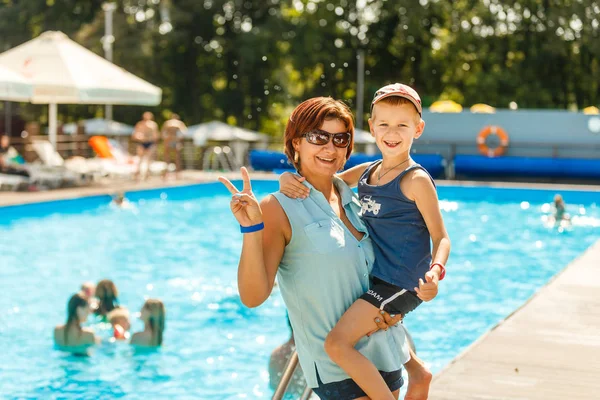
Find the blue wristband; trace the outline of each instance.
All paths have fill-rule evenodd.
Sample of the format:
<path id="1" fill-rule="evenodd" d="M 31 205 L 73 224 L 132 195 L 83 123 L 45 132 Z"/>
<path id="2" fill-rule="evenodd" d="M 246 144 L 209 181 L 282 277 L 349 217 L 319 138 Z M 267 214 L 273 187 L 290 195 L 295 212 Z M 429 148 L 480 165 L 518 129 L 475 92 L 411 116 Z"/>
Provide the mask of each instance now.
<path id="1" fill-rule="evenodd" d="M 261 223 L 254 225 L 246 227 L 240 225 L 240 229 L 241 233 L 250 233 L 259 231 L 263 229 L 264 229 L 264 223 L 261 222 Z"/>

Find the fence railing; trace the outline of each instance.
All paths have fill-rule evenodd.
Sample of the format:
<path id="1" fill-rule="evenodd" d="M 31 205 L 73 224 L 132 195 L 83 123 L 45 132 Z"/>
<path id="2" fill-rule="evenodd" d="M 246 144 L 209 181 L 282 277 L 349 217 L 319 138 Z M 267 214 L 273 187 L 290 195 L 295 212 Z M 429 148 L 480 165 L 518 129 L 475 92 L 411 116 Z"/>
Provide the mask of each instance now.
<path id="1" fill-rule="evenodd" d="M 220 143 L 208 143 L 203 147 L 196 146 L 191 138 L 184 138 L 181 153 L 183 169 L 239 169 L 238 163 L 233 158 L 229 147 Z M 75 156 L 80 156 L 86 158 L 94 157 L 95 153 L 88 143 L 90 135 L 57 135 L 56 151 L 65 159 Z M 11 144 L 23 157 L 28 163 L 39 159 L 31 144 L 34 140 L 49 140 L 47 135 L 30 135 L 24 138 L 20 137 L 11 137 Z M 106 136 L 117 141 L 128 150 L 129 154 L 135 155 L 137 150 L 137 144 L 126 136 Z M 156 158 L 161 161 L 164 156 L 164 146 L 161 140 L 156 149 Z"/>

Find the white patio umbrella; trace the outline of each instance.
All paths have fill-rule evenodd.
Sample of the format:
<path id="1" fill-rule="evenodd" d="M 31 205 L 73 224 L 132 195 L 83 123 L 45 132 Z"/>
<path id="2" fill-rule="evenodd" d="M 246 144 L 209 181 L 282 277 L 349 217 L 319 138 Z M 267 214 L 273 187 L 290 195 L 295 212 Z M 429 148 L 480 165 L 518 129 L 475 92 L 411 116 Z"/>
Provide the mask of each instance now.
<path id="1" fill-rule="evenodd" d="M 208 140 L 217 141 L 243 141 L 247 142 L 268 141 L 269 137 L 268 135 L 263 134 L 234 126 L 218 121 L 212 121 L 210 122 L 189 126 L 186 136 L 192 136 L 195 146 L 204 146 Z"/>
<path id="2" fill-rule="evenodd" d="M 33 86 L 32 103 L 49 104 L 49 132 L 51 144 L 56 145 L 57 111 L 57 104 L 113 104 L 154 106 L 160 103 L 162 93 L 161 89 L 137 77 L 71 40 L 62 32 L 49 31 L 25 43 L 0 54 L 0 65 L 25 76 Z"/>
<path id="3" fill-rule="evenodd" d="M 17 101 L 29 101 L 32 95 L 33 91 L 31 84 L 27 81 L 25 77 L 6 68 L 0 66 L 0 100 Z"/>
<path id="4" fill-rule="evenodd" d="M 93 119 L 83 120 L 85 133 L 89 135 L 104 135 L 127 136 L 131 136 L 135 127 L 122 123 L 99 118 L 95 118 Z M 77 131 L 77 123 L 69 123 L 64 125 L 63 126 L 63 132 L 67 134 L 75 134 Z"/>
<path id="5" fill-rule="evenodd" d="M 189 126 L 186 135 L 193 138 L 194 145 L 199 146 L 204 146 L 208 140 L 213 141 L 229 142 L 233 150 L 234 157 L 239 165 L 243 165 L 245 154 L 248 150 L 249 146 L 249 142 L 268 142 L 270 136 L 234 126 L 218 121 L 212 121 L 210 122 Z"/>
<path id="6" fill-rule="evenodd" d="M 375 139 L 371 134 L 369 131 L 367 131 L 359 129 L 355 129 L 354 134 L 354 143 L 363 144 L 373 144 L 375 143 Z"/>

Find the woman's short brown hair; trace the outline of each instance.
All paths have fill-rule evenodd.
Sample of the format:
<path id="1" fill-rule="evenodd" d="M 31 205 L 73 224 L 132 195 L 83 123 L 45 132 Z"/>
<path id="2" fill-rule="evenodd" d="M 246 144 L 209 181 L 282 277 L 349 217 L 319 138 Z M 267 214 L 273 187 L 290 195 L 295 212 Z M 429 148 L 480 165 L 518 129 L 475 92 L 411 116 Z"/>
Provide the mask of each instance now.
<path id="1" fill-rule="evenodd" d="M 353 148 L 354 130 L 353 116 L 347 105 L 342 102 L 329 97 L 317 97 L 306 100 L 296 107 L 292 113 L 286 126 L 284 137 L 284 149 L 290 163 L 299 171 L 299 165 L 294 161 L 295 151 L 293 144 L 293 140 L 314 129 L 321 127 L 326 120 L 337 119 L 344 123 L 346 129 L 351 135 L 351 140 L 346 153 L 346 160 L 350 157 Z"/>

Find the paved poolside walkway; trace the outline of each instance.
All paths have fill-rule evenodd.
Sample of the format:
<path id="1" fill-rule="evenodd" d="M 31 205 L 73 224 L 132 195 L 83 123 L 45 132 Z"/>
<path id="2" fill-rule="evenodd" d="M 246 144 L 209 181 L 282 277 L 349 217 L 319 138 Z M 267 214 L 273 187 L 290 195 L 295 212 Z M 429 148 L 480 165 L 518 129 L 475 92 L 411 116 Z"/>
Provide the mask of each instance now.
<path id="1" fill-rule="evenodd" d="M 152 176 L 146 181 L 137 182 L 129 179 L 103 179 L 95 182 L 88 186 L 80 187 L 68 188 L 36 192 L 0 192 L 0 206 L 40 202 L 107 194 L 113 194 L 120 191 L 135 191 L 163 187 L 170 187 L 188 185 L 206 182 L 216 182 L 218 177 L 222 175 L 226 176 L 231 179 L 240 179 L 240 173 L 205 172 L 201 171 L 188 170 L 181 173 L 181 178 L 177 180 L 169 178 L 165 180 L 157 176 Z M 258 179 L 274 179 L 278 176 L 270 173 L 261 173 L 253 172 L 251 177 Z"/>
<path id="2" fill-rule="evenodd" d="M 600 311 L 600 240 L 575 260 L 546 286 L 540 290 L 523 306 L 472 345 L 434 378 L 429 400 L 481 399 L 492 400 L 585 400 L 600 399 Z"/>

